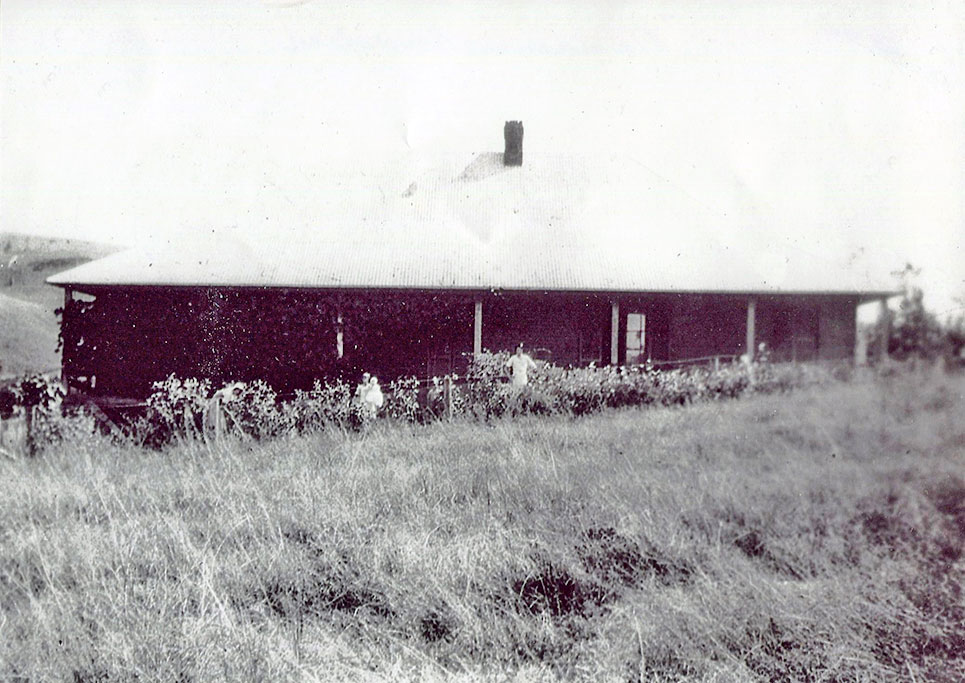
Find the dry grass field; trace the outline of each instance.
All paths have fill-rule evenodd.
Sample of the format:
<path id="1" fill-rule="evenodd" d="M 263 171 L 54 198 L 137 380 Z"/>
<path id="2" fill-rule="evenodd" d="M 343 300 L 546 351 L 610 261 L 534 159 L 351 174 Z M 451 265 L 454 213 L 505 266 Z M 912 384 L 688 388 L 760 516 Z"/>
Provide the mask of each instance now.
<path id="1" fill-rule="evenodd" d="M 0 463 L 0 679 L 27 681 L 192 681 L 281 680 L 948 681 L 965 679 L 965 378 L 901 373 L 819 389 L 686 407 L 616 410 L 580 419 L 550 417 L 412 427 L 378 423 L 364 433 L 324 433 L 265 441 L 183 442 L 159 452 L 97 440 L 61 445 L 34 459 Z"/>

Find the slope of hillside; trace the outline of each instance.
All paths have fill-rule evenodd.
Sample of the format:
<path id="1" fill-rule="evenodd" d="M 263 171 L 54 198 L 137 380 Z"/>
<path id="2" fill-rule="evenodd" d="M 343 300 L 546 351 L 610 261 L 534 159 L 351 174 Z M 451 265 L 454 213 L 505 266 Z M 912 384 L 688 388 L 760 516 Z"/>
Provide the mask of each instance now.
<path id="1" fill-rule="evenodd" d="M 18 374 L 29 371 L 48 371 L 59 367 L 59 355 L 56 351 L 58 328 L 58 321 L 54 311 L 63 304 L 63 290 L 44 283 L 47 276 L 111 253 L 114 249 L 109 246 L 76 240 L 60 239 L 10 233 L 0 233 L 0 375 Z"/>
<path id="2" fill-rule="evenodd" d="M 49 371 L 57 368 L 59 364 L 59 355 L 56 351 L 58 330 L 56 318 L 51 310 L 46 310 L 40 303 L 25 301 L 0 293 L 0 371 L 0 375 L 17 375 L 29 371 Z"/>

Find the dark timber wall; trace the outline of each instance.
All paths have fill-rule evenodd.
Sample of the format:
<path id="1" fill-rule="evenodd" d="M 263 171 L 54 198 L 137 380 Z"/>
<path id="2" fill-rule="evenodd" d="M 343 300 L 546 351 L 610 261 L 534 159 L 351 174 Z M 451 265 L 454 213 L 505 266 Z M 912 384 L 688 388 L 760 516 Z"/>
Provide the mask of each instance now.
<path id="1" fill-rule="evenodd" d="M 72 296 L 65 307 L 62 329 L 64 374 L 70 386 L 95 394 L 144 396 L 150 393 L 152 383 L 173 374 L 183 377 L 207 377 L 216 382 L 263 379 L 282 391 L 310 387 L 315 379 L 342 375 L 354 380 L 363 370 L 386 376 L 424 375 L 430 367 L 439 373 L 466 366 L 464 353 L 472 351 L 473 299 L 448 293 L 340 292 L 246 288 L 102 288 L 80 298 Z M 340 328 L 343 354 L 337 355 Z"/>
<path id="2" fill-rule="evenodd" d="M 562 365 L 588 364 L 593 361 L 600 363 L 609 359 L 610 304 L 605 297 L 578 294 L 533 292 L 529 293 L 509 293 L 483 298 L 483 348 L 492 351 L 513 350 L 521 341 L 527 350 L 541 358 Z"/>
<path id="3" fill-rule="evenodd" d="M 756 339 L 766 343 L 770 351 L 771 358 L 776 361 L 799 361 L 848 359 L 853 356 L 855 340 L 855 312 L 858 301 L 855 296 L 806 296 L 760 297 L 757 307 Z"/>
<path id="4" fill-rule="evenodd" d="M 95 394 L 141 397 L 150 393 L 151 384 L 173 373 L 181 377 L 208 377 L 215 381 L 264 379 L 281 391 L 310 387 L 315 379 L 338 376 L 354 381 L 363 370 L 388 380 L 401 375 L 429 376 L 464 371 L 473 350 L 475 301 L 483 301 L 482 346 L 493 351 L 512 350 L 519 341 L 538 357 L 563 365 L 607 364 L 610 360 L 612 304 L 619 303 L 618 359 L 626 361 L 628 314 L 646 315 L 644 359 L 676 360 L 715 355 L 738 355 L 745 352 L 748 296 L 728 295 L 643 294 L 631 295 L 545 292 L 486 292 L 217 288 L 109 287 L 69 296 L 62 322 L 64 375 L 70 386 Z M 774 361 L 852 358 L 855 340 L 855 296 L 758 296 L 756 300 L 755 343 L 766 342 Z"/>
<path id="5" fill-rule="evenodd" d="M 858 302 L 857 297 L 837 297 L 822 299 L 819 311 L 819 357 L 826 360 L 831 359 L 853 359 L 856 340 L 856 310 Z"/>
<path id="6" fill-rule="evenodd" d="M 670 312 L 669 359 L 688 359 L 720 354 L 740 354 L 745 352 L 746 326 L 746 299 L 724 296 L 695 295 L 674 297 Z"/>

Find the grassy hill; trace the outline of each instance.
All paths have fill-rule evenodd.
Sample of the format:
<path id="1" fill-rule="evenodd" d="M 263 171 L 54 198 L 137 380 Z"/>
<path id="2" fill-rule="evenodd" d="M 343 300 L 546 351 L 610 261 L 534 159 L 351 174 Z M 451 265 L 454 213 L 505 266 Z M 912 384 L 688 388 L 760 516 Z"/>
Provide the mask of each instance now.
<path id="1" fill-rule="evenodd" d="M 59 325 L 54 310 L 63 305 L 63 290 L 44 283 L 48 276 L 113 252 L 112 247 L 77 240 L 61 239 L 0 232 L 0 375 L 14 375 L 29 371 L 43 371 L 56 369 L 59 365 L 59 354 L 55 352 Z"/>
<path id="2" fill-rule="evenodd" d="M 415 427 L 381 424 L 362 434 L 332 432 L 263 441 L 183 442 L 159 453 L 91 437 L 64 443 L 36 459 L 0 463 L 0 678 L 14 680 L 103 680 L 766 681 L 965 681 L 965 378 L 898 374 L 823 389 L 674 408 L 612 411 L 579 420 L 553 417 Z"/>

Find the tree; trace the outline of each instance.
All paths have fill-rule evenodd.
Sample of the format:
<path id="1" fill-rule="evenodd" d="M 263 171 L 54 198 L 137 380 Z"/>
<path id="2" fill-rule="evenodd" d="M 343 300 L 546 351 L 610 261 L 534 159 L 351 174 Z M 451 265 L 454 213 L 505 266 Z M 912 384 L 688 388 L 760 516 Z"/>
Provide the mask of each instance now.
<path id="1" fill-rule="evenodd" d="M 910 358 L 934 358 L 941 355 L 945 347 L 945 334 L 935 315 L 925 309 L 923 290 L 916 284 L 921 270 L 913 267 L 909 262 L 902 270 L 892 273 L 898 280 L 902 294 L 898 310 L 893 315 L 888 344 L 888 354 L 899 360 Z"/>

